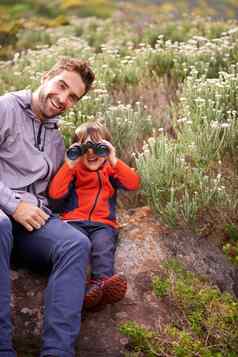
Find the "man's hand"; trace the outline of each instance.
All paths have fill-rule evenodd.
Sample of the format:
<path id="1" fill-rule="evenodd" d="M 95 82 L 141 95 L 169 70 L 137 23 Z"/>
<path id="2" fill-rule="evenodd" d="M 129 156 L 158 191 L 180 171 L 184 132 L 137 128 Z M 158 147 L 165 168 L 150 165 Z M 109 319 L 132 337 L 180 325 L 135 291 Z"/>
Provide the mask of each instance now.
<path id="1" fill-rule="evenodd" d="M 45 224 L 49 217 L 49 215 L 47 214 L 41 209 L 37 207 L 30 203 L 25 202 L 21 201 L 18 205 L 15 211 L 12 215 L 12 216 L 15 220 L 16 221 L 22 225 L 29 231 L 33 231 L 33 229 L 38 229 Z"/>

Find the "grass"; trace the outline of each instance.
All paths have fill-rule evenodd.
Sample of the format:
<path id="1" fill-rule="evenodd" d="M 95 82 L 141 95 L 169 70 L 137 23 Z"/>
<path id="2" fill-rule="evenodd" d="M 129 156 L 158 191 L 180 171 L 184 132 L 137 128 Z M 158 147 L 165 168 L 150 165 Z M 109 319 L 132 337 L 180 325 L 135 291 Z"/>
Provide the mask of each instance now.
<path id="1" fill-rule="evenodd" d="M 153 289 L 156 296 L 162 301 L 168 299 L 170 308 L 167 312 L 170 317 L 171 322 L 163 325 L 159 331 L 150 330 L 140 325 L 134 321 L 129 321 L 120 326 L 120 332 L 129 338 L 130 347 L 131 353 L 138 353 L 143 352 L 145 356 L 167 356 L 186 357 L 190 356 L 213 357 L 227 356 L 232 357 L 236 356 L 237 351 L 238 303 L 232 296 L 227 293 L 222 293 L 215 287 L 210 286 L 206 280 L 187 271 L 181 264 L 174 260 L 171 260 L 165 263 L 161 271 L 161 275 L 154 277 L 153 282 Z"/>

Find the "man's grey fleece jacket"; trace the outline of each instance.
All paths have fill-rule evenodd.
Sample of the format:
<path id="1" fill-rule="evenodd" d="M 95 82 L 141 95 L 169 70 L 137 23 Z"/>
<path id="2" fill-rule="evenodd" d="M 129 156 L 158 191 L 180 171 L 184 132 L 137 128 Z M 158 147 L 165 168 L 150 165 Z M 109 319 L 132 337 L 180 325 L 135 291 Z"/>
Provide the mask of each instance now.
<path id="1" fill-rule="evenodd" d="M 58 117 L 43 121 L 38 120 L 31 109 L 32 94 L 31 91 L 24 90 L 22 91 L 9 93 L 0 97 L 0 209 L 9 215 L 13 213 L 21 200 L 32 203 L 43 208 L 48 206 L 48 201 L 46 195 L 49 182 L 51 178 L 63 161 L 64 157 L 64 146 L 63 139 L 57 128 Z"/>

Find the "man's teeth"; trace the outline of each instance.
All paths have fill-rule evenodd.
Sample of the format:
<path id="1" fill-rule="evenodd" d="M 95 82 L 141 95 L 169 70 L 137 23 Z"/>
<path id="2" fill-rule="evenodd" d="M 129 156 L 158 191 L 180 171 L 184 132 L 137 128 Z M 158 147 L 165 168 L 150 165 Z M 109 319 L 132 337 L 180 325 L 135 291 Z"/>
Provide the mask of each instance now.
<path id="1" fill-rule="evenodd" d="M 60 105 L 59 105 L 52 99 L 51 98 L 51 102 L 53 106 L 57 109 L 61 109 Z"/>

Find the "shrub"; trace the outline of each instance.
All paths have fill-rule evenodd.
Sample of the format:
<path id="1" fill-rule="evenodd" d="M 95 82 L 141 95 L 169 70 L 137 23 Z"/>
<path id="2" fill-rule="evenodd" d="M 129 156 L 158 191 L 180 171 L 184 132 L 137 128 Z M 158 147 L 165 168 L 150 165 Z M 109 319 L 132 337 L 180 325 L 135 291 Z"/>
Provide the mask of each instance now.
<path id="1" fill-rule="evenodd" d="M 171 310 L 168 308 L 168 314 L 172 322 L 161 326 L 160 330 L 156 331 L 149 330 L 133 321 L 129 321 L 120 327 L 120 332 L 129 338 L 130 347 L 134 352 L 142 351 L 148 356 L 173 356 L 180 357 L 195 356 L 208 357 L 235 356 L 237 351 L 238 323 L 238 302 L 228 293 L 221 293 L 215 286 L 210 286 L 206 280 L 186 270 L 178 261 L 170 260 L 164 264 L 161 276 L 154 277 L 154 281 L 153 288 L 159 299 L 166 297 L 163 292 L 161 296 L 161 291 L 160 287 L 165 286 L 166 294 Z"/>
<path id="2" fill-rule="evenodd" d="M 143 179 L 143 190 L 148 201 L 162 218 L 172 226 L 182 222 L 195 224 L 198 213 L 203 209 L 209 209 L 214 205 L 222 210 L 226 207 L 232 210 L 234 214 L 237 206 L 237 197 L 230 190 L 230 185 L 222 175 L 222 162 L 228 152 L 234 158 L 237 154 L 237 109 L 236 92 L 237 82 L 236 67 L 234 66 L 230 73 L 221 72 L 218 79 L 208 79 L 198 77 L 196 71 L 186 80 L 180 103 L 180 117 L 174 124 L 177 128 L 177 141 L 171 141 L 163 132 L 156 136 L 149 139 L 144 146 L 142 153 L 137 156 L 137 165 Z"/>
<path id="3" fill-rule="evenodd" d="M 53 43 L 52 42 L 50 35 L 46 31 L 42 31 L 42 29 L 38 29 L 36 30 L 26 30 L 19 32 L 18 33 L 18 38 L 17 45 L 16 45 L 19 49 L 24 50 L 22 49 L 35 48 L 36 46 L 45 45 L 49 46 Z"/>

